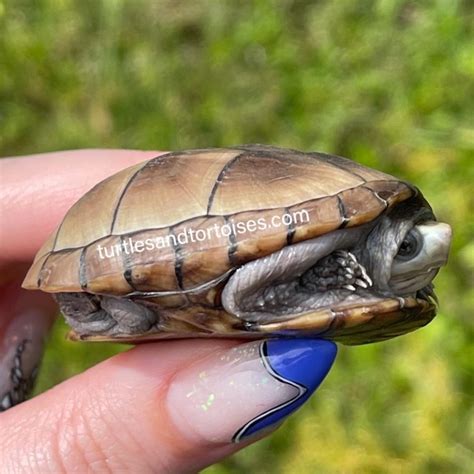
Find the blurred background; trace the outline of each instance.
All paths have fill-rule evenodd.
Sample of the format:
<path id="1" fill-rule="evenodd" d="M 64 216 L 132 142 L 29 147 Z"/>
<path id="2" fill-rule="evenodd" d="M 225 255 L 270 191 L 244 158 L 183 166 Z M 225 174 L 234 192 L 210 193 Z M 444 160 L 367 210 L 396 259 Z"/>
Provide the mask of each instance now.
<path id="1" fill-rule="evenodd" d="M 258 142 L 343 155 L 415 183 L 420 187 L 440 218 L 454 227 L 454 242 L 449 266 L 435 280 L 441 307 L 438 317 L 425 329 L 384 343 L 358 347 L 340 347 L 337 364 L 317 394 L 275 434 L 205 472 L 209 474 L 252 472 L 267 473 L 378 473 L 473 472 L 473 351 L 474 269 L 473 209 L 474 155 L 473 105 L 474 60 L 472 3 L 453 0 L 423 1 L 384 0 L 376 1 L 193 1 L 0 0 L 0 155 L 15 155 L 85 147 L 109 147 L 166 150 Z M 65 342 L 66 327 L 58 319 L 40 373 L 38 393 L 124 348 L 119 346 Z"/>

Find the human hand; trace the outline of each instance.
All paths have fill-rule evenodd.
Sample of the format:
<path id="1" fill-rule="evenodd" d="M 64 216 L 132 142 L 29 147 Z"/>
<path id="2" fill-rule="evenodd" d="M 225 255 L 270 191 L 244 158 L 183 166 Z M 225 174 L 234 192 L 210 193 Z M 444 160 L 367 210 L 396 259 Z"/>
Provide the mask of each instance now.
<path id="1" fill-rule="evenodd" d="M 5 472 L 81 472 L 85 471 L 182 472 L 196 471 L 229 455 L 273 430 L 311 395 L 329 371 L 336 354 L 336 346 L 329 341 L 299 339 L 245 342 L 232 340 L 185 340 L 143 344 L 109 359 L 32 399 L 6 410 L 23 399 L 31 387 L 42 350 L 43 340 L 51 325 L 57 309 L 50 295 L 20 289 L 21 282 L 37 250 L 59 223 L 69 207 L 94 184 L 125 167 L 156 156 L 157 152 L 144 152 L 125 150 L 83 150 L 0 160 L 0 374 L 0 412 L 0 448 L 0 464 Z"/>

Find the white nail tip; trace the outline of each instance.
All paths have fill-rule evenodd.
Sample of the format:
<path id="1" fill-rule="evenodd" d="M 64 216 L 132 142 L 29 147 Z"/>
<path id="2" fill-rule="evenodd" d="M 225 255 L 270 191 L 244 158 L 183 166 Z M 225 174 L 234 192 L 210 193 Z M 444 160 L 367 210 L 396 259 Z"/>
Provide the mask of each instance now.
<path id="1" fill-rule="evenodd" d="M 188 427 L 188 435 L 215 442 L 240 441 L 239 431 L 243 433 L 247 423 L 267 414 L 271 410 L 291 402 L 300 396 L 301 389 L 295 384 L 290 384 L 275 377 L 266 365 L 260 355 L 259 349 L 263 342 L 257 341 L 238 346 L 228 351 L 216 360 L 212 367 L 198 368 L 194 366 L 182 373 L 171 386 L 169 390 L 168 399 L 171 415 L 177 426 Z M 204 377 L 200 376 L 204 370 L 206 374 Z"/>

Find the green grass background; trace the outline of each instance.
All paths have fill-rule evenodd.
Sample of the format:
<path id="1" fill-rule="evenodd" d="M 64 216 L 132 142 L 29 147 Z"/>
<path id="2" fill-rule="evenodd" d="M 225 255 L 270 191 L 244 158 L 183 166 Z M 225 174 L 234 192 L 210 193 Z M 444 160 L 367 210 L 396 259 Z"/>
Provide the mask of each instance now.
<path id="1" fill-rule="evenodd" d="M 473 198 L 474 166 L 473 96 L 474 54 L 471 13 L 468 1 L 341 0 L 337 1 L 144 1 L 0 0 L 0 151 L 3 156 L 85 147 L 112 147 L 168 150 L 256 142 L 341 154 L 418 184 L 440 217 L 455 228 L 450 264 L 435 280 L 442 310 L 432 324 L 420 331 L 386 343 L 351 348 L 341 347 L 337 363 L 318 393 L 274 435 L 206 471 L 210 474 L 251 472 L 268 473 L 392 473 L 473 472 L 473 302 L 474 245 L 473 236 Z M 64 341 L 65 326 L 58 321 L 48 347 L 39 380 L 40 392 L 121 349 L 113 345 L 74 344 Z"/>

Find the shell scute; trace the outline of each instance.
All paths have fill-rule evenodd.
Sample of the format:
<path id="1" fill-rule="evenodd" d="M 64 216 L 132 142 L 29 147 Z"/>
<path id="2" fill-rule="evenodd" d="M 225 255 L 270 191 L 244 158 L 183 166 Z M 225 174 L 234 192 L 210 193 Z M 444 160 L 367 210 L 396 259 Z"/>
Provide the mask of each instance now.
<path id="1" fill-rule="evenodd" d="M 267 209 L 260 211 L 241 212 L 234 215 L 229 218 L 229 223 L 234 233 L 232 259 L 236 264 L 241 264 L 254 259 L 260 256 L 266 255 L 282 248 L 287 243 L 288 231 L 288 226 L 283 224 L 281 220 L 285 213 L 285 208 L 279 209 Z M 274 225 L 278 222 L 283 225 Z M 258 239 L 255 238 L 257 232 Z"/>
<path id="2" fill-rule="evenodd" d="M 223 274 L 232 267 L 228 253 L 228 234 L 223 234 L 222 230 L 226 222 L 224 217 L 215 216 L 195 218 L 172 228 L 173 233 L 177 240 L 176 256 L 179 266 L 177 270 L 181 277 L 180 283 L 183 290 L 192 288 L 209 281 Z"/>
<path id="3" fill-rule="evenodd" d="M 37 256 L 34 261 L 27 274 L 22 284 L 23 287 L 29 289 L 40 289 L 41 282 L 40 278 L 41 270 L 43 267 L 51 252 L 48 252 L 39 257 Z"/>
<path id="4" fill-rule="evenodd" d="M 363 186 L 374 192 L 379 199 L 386 202 L 388 206 L 392 206 L 415 195 L 417 191 L 411 186 L 401 181 L 397 181 L 392 178 L 390 179 L 392 180 L 384 181 L 377 180 L 372 182 L 368 182 Z"/>
<path id="5" fill-rule="evenodd" d="M 189 154 L 163 155 L 148 162 L 136 176 L 124 195 L 117 209 L 112 232 L 116 234 L 124 234 L 139 231 L 145 228 L 159 228 L 172 226 L 193 217 L 205 215 L 207 212 L 209 197 L 223 167 L 240 152 L 233 150 L 218 150 L 193 155 Z"/>
<path id="6" fill-rule="evenodd" d="M 210 211 L 215 214 L 232 214 L 252 210 L 260 210 L 278 207 L 288 207 L 310 200 L 336 194 L 347 188 L 363 184 L 363 180 L 351 173 L 335 167 L 323 161 L 305 155 L 301 153 L 283 157 L 277 155 L 265 155 L 257 156 L 250 154 L 244 154 L 238 157 L 222 179 L 222 183 L 215 193 L 213 204 Z"/>
<path id="7" fill-rule="evenodd" d="M 125 255 L 119 251 L 122 244 L 122 240 L 121 236 L 110 235 L 84 248 L 84 253 L 82 260 L 84 280 L 82 290 L 97 293 L 109 292 L 112 287 L 115 294 L 127 294 L 133 290 L 125 277 L 126 266 L 125 265 Z"/>
<path id="8" fill-rule="evenodd" d="M 163 291 L 179 291 L 180 287 L 177 279 L 174 266 L 176 259 L 176 255 L 175 250 L 170 239 L 170 231 L 168 227 L 163 229 L 151 230 L 150 229 L 130 235 L 122 238 L 129 243 L 129 248 L 133 249 L 136 242 L 143 242 L 145 245 L 138 251 L 133 251 L 126 255 L 126 271 L 129 275 L 129 282 L 135 291 L 140 291 L 147 292 L 159 288 Z"/>
<path id="9" fill-rule="evenodd" d="M 129 183 L 140 169 L 144 167 L 142 163 L 126 169 L 108 178 L 97 185 L 87 193 L 68 211 L 67 216 L 63 221 L 58 230 L 54 247 L 54 251 L 70 248 L 82 247 L 111 233 L 112 226 L 115 212 L 120 197 L 126 190 Z M 91 225 L 83 225 L 86 220 L 90 220 Z"/>
<path id="10" fill-rule="evenodd" d="M 321 235 L 337 229 L 344 223 L 344 217 L 340 205 L 339 198 L 337 195 L 306 202 L 293 206 L 289 210 L 290 215 L 298 215 L 307 216 L 307 221 L 295 224 L 295 229 L 292 241 L 294 243 Z"/>
<path id="11" fill-rule="evenodd" d="M 43 264 L 39 273 L 40 289 L 48 288 L 48 291 L 61 291 L 64 286 L 70 286 L 73 281 L 73 287 L 75 291 L 82 291 L 80 281 L 78 277 L 80 273 L 82 247 L 71 251 L 61 251 L 51 254 L 47 260 L 47 265 Z"/>
<path id="12" fill-rule="evenodd" d="M 351 227 L 359 225 L 363 223 L 368 222 L 375 218 L 387 208 L 387 204 L 379 199 L 370 189 L 363 187 L 357 187 L 341 192 L 339 196 L 342 207 L 341 211 L 347 221 L 346 225 Z"/>

